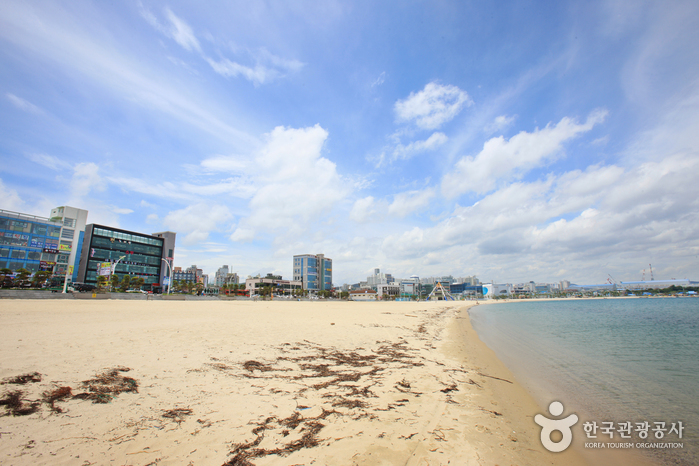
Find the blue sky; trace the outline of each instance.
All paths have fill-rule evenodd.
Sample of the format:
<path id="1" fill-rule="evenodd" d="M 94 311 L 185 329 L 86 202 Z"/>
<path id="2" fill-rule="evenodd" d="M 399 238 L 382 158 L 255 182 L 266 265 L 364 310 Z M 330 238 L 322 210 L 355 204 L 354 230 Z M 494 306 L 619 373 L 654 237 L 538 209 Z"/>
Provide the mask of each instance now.
<path id="1" fill-rule="evenodd" d="M 0 12 L 0 208 L 45 216 L 53 206 L 66 205 L 89 209 L 88 221 L 148 233 L 166 230 L 178 232 L 175 266 L 197 265 L 212 275 L 224 263 L 243 276 L 272 272 L 291 277 L 293 254 L 322 253 L 334 260 L 334 283 L 356 283 L 377 267 L 395 276 L 476 275 L 483 281 L 604 282 L 610 274 L 618 280 L 637 280 L 652 262 L 655 278 L 699 278 L 699 10 L 698 2 L 416 2 L 158 2 L 41 2 L 3 0 Z"/>

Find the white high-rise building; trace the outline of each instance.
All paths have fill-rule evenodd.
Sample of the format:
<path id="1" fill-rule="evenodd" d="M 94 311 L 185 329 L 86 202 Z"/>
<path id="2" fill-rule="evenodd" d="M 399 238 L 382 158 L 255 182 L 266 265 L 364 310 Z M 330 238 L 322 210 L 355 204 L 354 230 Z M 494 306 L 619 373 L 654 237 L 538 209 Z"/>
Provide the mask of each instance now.
<path id="1" fill-rule="evenodd" d="M 68 206 L 62 206 L 51 209 L 50 220 L 62 223 L 61 233 L 57 257 L 57 265 L 56 270 L 59 274 L 63 270 L 70 270 L 71 265 L 73 268 L 72 275 L 72 281 L 77 281 L 78 272 L 79 258 L 82 246 L 87 219 L 88 211 Z"/>
<path id="2" fill-rule="evenodd" d="M 225 283 L 226 285 L 226 278 L 229 272 L 229 268 L 228 265 L 223 265 L 222 267 L 217 270 L 215 274 L 214 285 L 219 287 L 224 285 Z"/>

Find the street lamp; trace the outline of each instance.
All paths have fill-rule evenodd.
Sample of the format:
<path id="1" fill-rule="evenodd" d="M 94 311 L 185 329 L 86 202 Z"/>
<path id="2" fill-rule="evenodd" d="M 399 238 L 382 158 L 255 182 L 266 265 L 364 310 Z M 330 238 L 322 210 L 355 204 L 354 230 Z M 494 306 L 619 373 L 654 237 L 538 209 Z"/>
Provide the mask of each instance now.
<path id="1" fill-rule="evenodd" d="M 161 257 L 161 261 L 164 261 L 168 267 L 170 274 L 168 284 L 168 290 L 167 294 L 169 295 L 171 291 L 171 288 L 174 277 L 172 270 L 172 268 L 170 264 L 166 259 L 162 258 Z"/>
<path id="2" fill-rule="evenodd" d="M 111 269 L 110 280 L 111 282 L 111 276 L 115 273 L 116 267 L 121 260 L 127 257 L 126 255 L 122 256 L 114 263 L 114 264 Z M 113 291 L 113 283 L 112 281 L 111 287 L 111 291 Z"/>

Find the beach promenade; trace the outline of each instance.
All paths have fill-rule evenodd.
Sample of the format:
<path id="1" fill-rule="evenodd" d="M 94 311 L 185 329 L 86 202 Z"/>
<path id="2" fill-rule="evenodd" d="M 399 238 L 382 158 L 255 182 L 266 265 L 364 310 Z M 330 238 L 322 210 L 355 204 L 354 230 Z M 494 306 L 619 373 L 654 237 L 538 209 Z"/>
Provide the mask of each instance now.
<path id="1" fill-rule="evenodd" d="M 541 410 L 488 348 L 479 341 L 470 324 L 466 308 L 474 303 L 452 302 L 390 303 L 316 302 L 52 300 L 4 300 L 0 301 L 0 394 L 2 401 L 0 422 L 0 463 L 4 465 L 158 465 L 447 465 L 506 465 L 585 464 L 573 448 L 558 455 L 545 451 L 539 441 L 539 429 L 531 418 Z"/>

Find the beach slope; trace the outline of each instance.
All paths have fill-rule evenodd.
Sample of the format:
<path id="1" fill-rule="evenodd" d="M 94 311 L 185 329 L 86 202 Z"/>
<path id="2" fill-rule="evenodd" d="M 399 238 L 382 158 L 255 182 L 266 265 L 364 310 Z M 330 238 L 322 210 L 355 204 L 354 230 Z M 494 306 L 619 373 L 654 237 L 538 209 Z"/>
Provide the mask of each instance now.
<path id="1" fill-rule="evenodd" d="M 583 464 L 572 450 L 555 456 L 542 448 L 532 418 L 540 409 L 473 332 L 463 302 L 381 303 L 269 301 L 179 301 L 1 300 L 0 307 L 0 459 L 1 464 L 240 465 L 337 464 L 350 465 L 404 465 Z"/>

